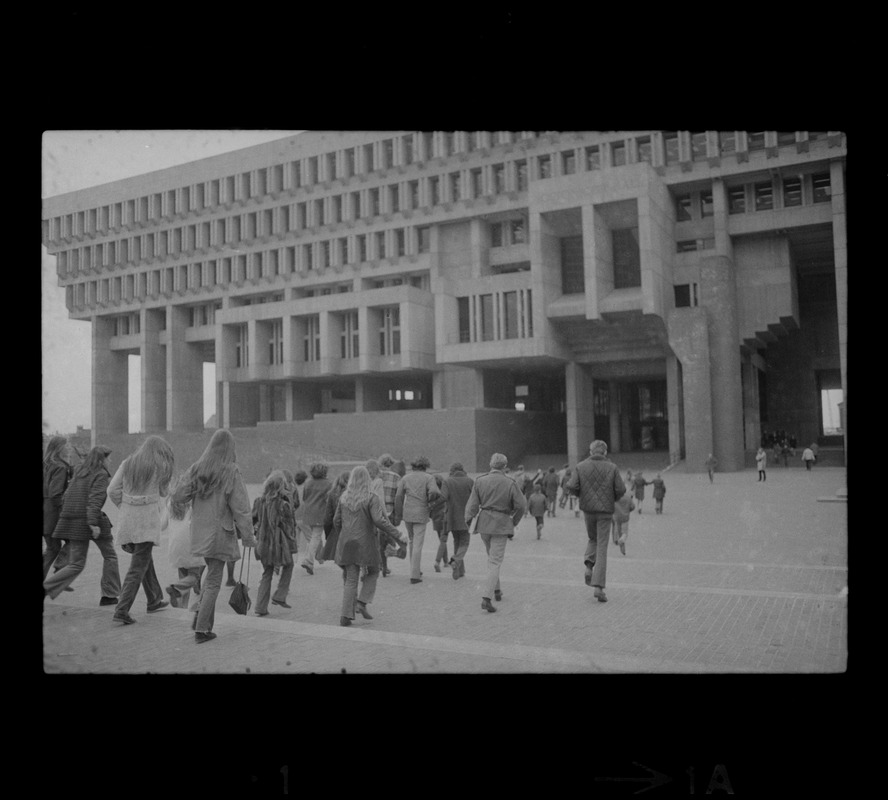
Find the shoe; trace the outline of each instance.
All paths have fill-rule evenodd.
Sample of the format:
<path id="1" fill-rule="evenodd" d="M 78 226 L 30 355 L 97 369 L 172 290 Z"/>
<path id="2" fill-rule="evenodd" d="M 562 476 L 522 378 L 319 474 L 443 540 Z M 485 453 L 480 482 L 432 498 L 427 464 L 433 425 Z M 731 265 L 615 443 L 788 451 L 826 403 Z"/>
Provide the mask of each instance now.
<path id="1" fill-rule="evenodd" d="M 340 626 L 345 627 L 351 626 L 352 624 L 352 620 L 346 617 L 342 616 L 340 618 Z"/>
<path id="2" fill-rule="evenodd" d="M 387 568 L 383 568 L 382 573 L 384 578 L 391 574 L 391 570 Z"/>
<path id="3" fill-rule="evenodd" d="M 147 613 L 153 613 L 161 610 L 169 606 L 170 604 L 168 601 L 162 600 L 157 603 L 153 605 L 147 607 Z"/>
<path id="4" fill-rule="evenodd" d="M 410 581 L 411 584 L 417 584 L 423 581 L 420 579 L 415 579 L 411 578 Z"/>
<path id="5" fill-rule="evenodd" d="M 494 597 L 494 599 L 498 602 L 502 601 L 502 596 L 503 598 L 502 592 L 499 590 L 495 590 Z"/>
<path id="6" fill-rule="evenodd" d="M 313 570 L 311 566 L 304 564 L 300 565 L 304 568 L 309 575 L 314 575 Z"/>
<path id="7" fill-rule="evenodd" d="M 232 579 L 228 579 L 226 582 L 226 586 L 229 587 L 233 587 L 237 585 L 236 583 L 237 582 Z"/>
<path id="8" fill-rule="evenodd" d="M 481 607 L 482 609 L 492 613 L 497 611 L 496 607 L 493 605 L 489 598 L 482 598 L 482 602 Z"/>
<path id="9" fill-rule="evenodd" d="M 100 600 L 100 606 L 116 605 L 118 602 L 118 598 L 111 597 L 107 597 L 103 596 Z"/>
<path id="10" fill-rule="evenodd" d="M 626 554 L 625 547 L 625 543 L 620 542 L 619 545 L 621 552 L 625 557 Z"/>
<path id="11" fill-rule="evenodd" d="M 591 586 L 592 572 L 591 568 L 587 567 L 585 571 L 584 579 L 586 586 Z"/>
<path id="12" fill-rule="evenodd" d="M 291 609 L 293 607 L 284 601 L 282 601 L 272 600 L 272 603 L 279 606 L 283 607 L 287 609 Z"/>
<path id="13" fill-rule="evenodd" d="M 452 569 L 452 576 L 453 580 L 457 580 L 460 576 L 459 564 L 454 560 L 452 560 L 450 565 Z"/>
<path id="14" fill-rule="evenodd" d="M 605 592 L 601 589 L 596 587 L 595 592 L 594 590 L 594 595 L 598 601 L 603 603 L 608 601 Z"/>
<path id="15" fill-rule="evenodd" d="M 174 608 L 178 608 L 178 605 L 181 594 L 176 588 L 171 585 L 164 590 L 168 593 L 170 598 L 169 603 Z"/>
<path id="16" fill-rule="evenodd" d="M 196 626 L 198 617 L 198 610 L 194 610 L 193 618 L 191 626 L 192 630 L 196 630 Z"/>
<path id="17" fill-rule="evenodd" d="M 267 616 L 269 612 L 265 611 L 266 612 L 260 612 L 256 611 L 253 613 L 257 616 L 262 617 Z"/>
<path id="18" fill-rule="evenodd" d="M 65 587 L 64 591 L 71 592 L 75 591 L 74 590 L 73 588 L 69 586 L 70 587 Z"/>
<path id="19" fill-rule="evenodd" d="M 399 546 L 395 555 L 398 559 L 405 559 L 407 554 L 407 544 L 402 543 Z"/>
<path id="20" fill-rule="evenodd" d="M 217 638 L 217 634 L 211 631 L 205 633 L 197 632 L 195 634 L 195 639 L 196 643 L 204 643 Z"/>
<path id="21" fill-rule="evenodd" d="M 363 618 L 369 620 L 373 619 L 372 615 L 367 611 L 366 604 L 358 601 L 356 603 L 356 611 L 361 614 Z"/>
<path id="22" fill-rule="evenodd" d="M 322 559 L 316 559 L 316 563 L 319 565 L 322 565 L 326 562 Z"/>
<path id="23" fill-rule="evenodd" d="M 119 614 L 115 613 L 112 617 L 113 621 L 120 622 L 124 624 L 133 624 L 137 621 L 128 614 Z"/>
<path id="24" fill-rule="evenodd" d="M 439 573 L 441 572 L 441 568 L 440 564 L 436 562 L 434 565 L 434 568 L 435 572 Z"/>

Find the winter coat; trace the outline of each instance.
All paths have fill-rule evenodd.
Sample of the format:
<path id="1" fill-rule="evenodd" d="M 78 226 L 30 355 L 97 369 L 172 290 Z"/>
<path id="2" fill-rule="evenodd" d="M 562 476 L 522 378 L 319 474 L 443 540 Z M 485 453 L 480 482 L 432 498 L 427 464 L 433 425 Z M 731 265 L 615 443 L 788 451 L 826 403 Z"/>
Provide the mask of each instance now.
<path id="1" fill-rule="evenodd" d="M 296 532 L 292 506 L 288 500 L 278 497 L 268 501 L 263 497 L 259 497 L 254 505 L 254 513 L 256 536 L 256 556 L 264 566 L 289 566 L 293 564 L 292 553 L 296 551 Z"/>
<path id="2" fill-rule="evenodd" d="M 406 522 L 422 524 L 430 520 L 429 504 L 432 499 L 440 494 L 433 476 L 421 470 L 414 470 L 403 476 L 399 482 L 395 500 L 395 514 L 397 518 Z"/>
<path id="3" fill-rule="evenodd" d="M 661 500 L 665 497 L 666 489 L 665 484 L 662 478 L 656 478 L 652 481 L 653 489 L 653 496 L 655 500 Z"/>
<path id="4" fill-rule="evenodd" d="M 546 496 L 540 493 L 535 493 L 530 496 L 527 507 L 530 514 L 535 517 L 542 516 L 544 515 L 547 509 L 547 500 Z"/>
<path id="5" fill-rule="evenodd" d="M 242 538 L 246 546 L 255 547 L 257 542 L 254 536 L 249 498 L 243 478 L 235 465 L 229 465 L 235 472 L 232 488 L 228 494 L 218 490 L 206 498 L 194 496 L 194 486 L 186 488 L 184 496 L 186 500 L 190 499 L 192 511 L 192 554 L 204 558 L 212 558 L 224 561 L 236 561 L 241 558 L 237 538 Z"/>
<path id="6" fill-rule="evenodd" d="M 471 521 L 477 514 L 478 520 L 473 533 L 493 535 L 514 535 L 514 527 L 523 517 L 526 506 L 526 501 L 516 482 L 500 470 L 493 470 L 480 476 L 475 481 L 465 511 L 466 529 Z"/>
<path id="7" fill-rule="evenodd" d="M 43 464 L 43 535 L 48 537 L 52 536 L 59 517 L 63 502 L 63 497 L 71 478 L 72 468 L 63 459 Z"/>
<path id="8" fill-rule="evenodd" d="M 325 478 L 320 479 L 310 478 L 304 483 L 301 501 L 303 523 L 308 526 L 323 526 L 326 507 L 326 498 L 329 491 L 332 487 L 332 483 Z"/>
<path id="9" fill-rule="evenodd" d="M 817 460 L 811 448 L 805 448 L 801 457 L 803 461 L 813 461 Z"/>
<path id="10" fill-rule="evenodd" d="M 568 490 L 579 497 L 579 508 L 586 513 L 613 514 L 615 501 L 625 494 L 626 488 L 618 469 L 615 464 L 602 455 L 591 456 L 579 463 L 573 471 L 567 485 Z"/>
<path id="11" fill-rule="evenodd" d="M 765 470 L 767 462 L 767 453 L 763 450 L 759 450 L 756 455 L 756 459 L 757 469 L 761 471 Z"/>
<path id="12" fill-rule="evenodd" d="M 544 493 L 549 500 L 555 499 L 560 482 L 556 473 L 549 472 L 545 474 L 541 482 Z"/>
<path id="13" fill-rule="evenodd" d="M 151 483 L 144 492 L 137 495 L 131 493 L 132 488 L 124 483 L 123 474 L 126 459 L 118 468 L 111 480 L 107 491 L 108 497 L 120 510 L 118 520 L 117 543 L 121 547 L 127 544 L 134 544 L 150 542 L 157 547 L 160 543 L 160 535 L 168 520 L 165 501 L 159 493 L 157 480 L 153 479 Z"/>
<path id="14" fill-rule="evenodd" d="M 444 531 L 446 516 L 446 499 L 440 494 L 429 501 L 429 512 L 433 527 L 436 532 L 440 534 Z"/>
<path id="15" fill-rule="evenodd" d="M 475 481 L 466 475 L 465 471 L 457 471 L 443 479 L 441 491 L 446 503 L 445 528 L 448 532 L 456 530 L 466 531 L 465 514 L 465 508 L 471 493 Z"/>
<path id="16" fill-rule="evenodd" d="M 631 495 L 627 493 L 614 502 L 614 508 L 613 519 L 618 522 L 623 523 L 628 523 L 631 515 L 631 511 L 636 507 Z"/>
<path id="17" fill-rule="evenodd" d="M 650 481 L 646 481 L 641 473 L 636 473 L 633 479 L 632 487 L 634 490 L 634 495 L 636 499 L 643 500 L 645 496 L 645 486 L 650 484 Z"/>
<path id="18" fill-rule="evenodd" d="M 383 530 L 392 537 L 399 540 L 399 533 L 385 515 L 384 503 L 374 494 L 370 494 L 368 503 L 359 505 L 354 511 L 339 502 L 334 516 L 334 535 L 338 536 L 334 561 L 340 566 L 354 565 L 381 568 L 381 559 L 379 545 L 376 533 L 377 528 Z"/>
<path id="19" fill-rule="evenodd" d="M 107 498 L 107 488 L 111 477 L 106 466 L 102 465 L 86 474 L 73 477 L 65 493 L 58 521 L 53 534 L 53 538 L 67 540 L 92 540 L 91 525 L 97 525 L 101 529 L 100 538 L 111 538 L 111 522 L 102 510 Z"/>

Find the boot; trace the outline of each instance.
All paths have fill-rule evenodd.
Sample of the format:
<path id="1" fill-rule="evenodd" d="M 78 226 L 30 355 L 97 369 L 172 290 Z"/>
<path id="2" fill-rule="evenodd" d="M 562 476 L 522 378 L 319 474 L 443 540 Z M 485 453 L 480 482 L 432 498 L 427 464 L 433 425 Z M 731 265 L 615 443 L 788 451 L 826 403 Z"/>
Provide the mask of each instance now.
<path id="1" fill-rule="evenodd" d="M 484 597 L 482 600 L 481 608 L 491 613 L 498 611 L 495 606 L 494 606 L 489 598 Z"/>

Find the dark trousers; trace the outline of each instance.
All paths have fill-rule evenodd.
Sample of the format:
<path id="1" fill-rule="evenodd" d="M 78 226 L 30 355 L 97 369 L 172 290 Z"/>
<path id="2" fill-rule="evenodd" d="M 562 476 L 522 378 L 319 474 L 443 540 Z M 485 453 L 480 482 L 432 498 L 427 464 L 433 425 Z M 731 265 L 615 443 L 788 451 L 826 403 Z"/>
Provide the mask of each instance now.
<path id="1" fill-rule="evenodd" d="M 612 514 L 590 513 L 584 512 L 588 541 L 584 556 L 584 563 L 591 571 L 591 585 L 604 589 L 606 581 L 607 549 L 612 527 Z"/>
<path id="2" fill-rule="evenodd" d="M 448 564 L 449 562 L 447 543 L 448 539 L 448 533 L 442 529 L 441 531 L 437 531 L 439 538 L 439 545 L 436 553 L 435 562 L 437 564 L 443 561 L 443 563 Z"/>
<path id="3" fill-rule="evenodd" d="M 122 590 L 115 613 L 121 615 L 128 613 L 132 606 L 140 586 L 144 587 L 148 609 L 163 600 L 163 591 L 156 575 L 153 559 L 153 549 L 155 545 L 151 542 L 133 543 L 130 565 L 124 580 Z"/>
<path id="4" fill-rule="evenodd" d="M 48 578 L 44 578 L 44 589 L 53 599 L 75 580 L 85 567 L 90 540 L 70 540 L 68 544 L 68 563 L 61 569 Z M 114 548 L 113 539 L 108 536 L 93 540 L 103 556 L 103 567 L 101 581 L 101 596 L 117 598 L 121 590 L 117 556 Z"/>

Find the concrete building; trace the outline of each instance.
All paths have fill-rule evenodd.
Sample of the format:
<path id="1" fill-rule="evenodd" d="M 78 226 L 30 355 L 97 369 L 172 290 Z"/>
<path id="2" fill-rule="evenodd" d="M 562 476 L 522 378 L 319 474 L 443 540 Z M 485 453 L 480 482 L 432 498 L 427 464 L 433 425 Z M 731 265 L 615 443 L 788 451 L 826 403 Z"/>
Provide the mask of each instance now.
<path id="1" fill-rule="evenodd" d="M 426 453 L 442 465 L 456 458 L 481 470 L 494 449 L 516 461 L 537 452 L 582 459 L 592 438 L 606 439 L 613 453 L 652 451 L 700 470 L 711 451 L 724 471 L 740 469 L 766 429 L 785 429 L 801 442 L 841 443 L 843 432 L 824 429 L 820 405 L 825 392 L 841 388 L 846 417 L 847 263 L 844 181 L 846 142 L 842 132 L 547 132 L 312 132 L 44 200 L 43 242 L 56 261 L 71 318 L 92 323 L 92 431 L 95 438 L 126 432 L 128 355 L 140 355 L 142 431 L 200 430 L 203 426 L 202 363 L 216 362 L 216 415 L 223 427 L 273 426 L 277 436 L 354 453 Z"/>

